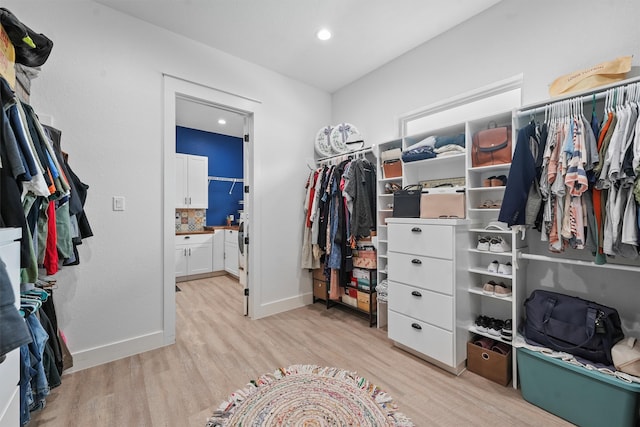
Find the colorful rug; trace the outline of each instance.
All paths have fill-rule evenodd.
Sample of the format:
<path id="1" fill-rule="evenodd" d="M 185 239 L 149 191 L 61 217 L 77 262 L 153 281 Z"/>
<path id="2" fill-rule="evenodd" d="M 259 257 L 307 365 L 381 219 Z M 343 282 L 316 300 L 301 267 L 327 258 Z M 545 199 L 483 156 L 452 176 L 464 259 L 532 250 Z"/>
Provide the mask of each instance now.
<path id="1" fill-rule="evenodd" d="M 380 427 L 384 426 L 403 427 L 415 426 L 408 418 L 398 411 L 391 397 L 376 386 L 352 372 L 330 367 L 321 367 L 313 365 L 294 365 L 284 369 L 280 369 L 271 374 L 266 374 L 248 384 L 246 388 L 233 393 L 227 401 L 223 402 L 208 421 L 207 427 L 251 426 L 256 427 L 285 426 L 301 426 L 308 427 L 337 426 Z"/>

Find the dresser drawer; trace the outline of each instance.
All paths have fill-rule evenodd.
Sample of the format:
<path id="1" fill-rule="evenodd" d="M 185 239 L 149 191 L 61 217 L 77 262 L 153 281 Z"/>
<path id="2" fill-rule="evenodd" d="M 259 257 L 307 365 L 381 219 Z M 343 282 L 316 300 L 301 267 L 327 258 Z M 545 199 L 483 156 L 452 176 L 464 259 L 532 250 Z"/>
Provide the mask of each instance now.
<path id="1" fill-rule="evenodd" d="M 454 366 L 453 355 L 453 334 L 444 330 L 390 310 L 388 314 L 388 334 L 389 338 L 412 349 L 439 361 L 449 366 Z"/>
<path id="2" fill-rule="evenodd" d="M 453 259 L 453 227 L 449 226 L 414 224 L 390 224 L 388 230 L 388 251 L 399 252 L 448 259 Z"/>
<path id="3" fill-rule="evenodd" d="M 388 309 L 392 310 L 450 331 L 453 331 L 453 298 L 449 296 L 444 295 L 390 281 L 388 289 Z"/>
<path id="4" fill-rule="evenodd" d="M 453 295 L 453 261 L 439 259 L 407 254 L 392 252 L 388 252 L 388 276 L 390 280 L 449 295 Z"/>
<path id="5" fill-rule="evenodd" d="M 3 411 L 5 406 L 10 400 L 18 388 L 18 384 L 20 379 L 20 349 L 14 349 L 6 355 L 6 359 L 0 365 L 0 413 Z"/>

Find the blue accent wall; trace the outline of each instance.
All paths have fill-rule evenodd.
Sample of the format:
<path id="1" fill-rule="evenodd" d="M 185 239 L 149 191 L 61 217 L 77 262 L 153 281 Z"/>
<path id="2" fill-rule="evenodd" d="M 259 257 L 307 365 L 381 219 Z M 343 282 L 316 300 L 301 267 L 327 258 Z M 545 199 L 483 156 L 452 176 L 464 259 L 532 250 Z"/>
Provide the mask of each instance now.
<path id="1" fill-rule="evenodd" d="M 233 137 L 199 130 L 176 126 L 176 153 L 208 156 L 208 175 L 213 176 L 243 179 L 243 145 L 242 138 Z M 206 213 L 206 225 L 226 225 L 226 217 L 232 213 L 236 222 L 238 221 L 238 211 L 243 206 L 239 203 L 243 198 L 243 182 L 237 182 L 234 187 L 232 182 L 216 181 L 210 181 L 208 185 L 209 193 L 209 207 Z"/>

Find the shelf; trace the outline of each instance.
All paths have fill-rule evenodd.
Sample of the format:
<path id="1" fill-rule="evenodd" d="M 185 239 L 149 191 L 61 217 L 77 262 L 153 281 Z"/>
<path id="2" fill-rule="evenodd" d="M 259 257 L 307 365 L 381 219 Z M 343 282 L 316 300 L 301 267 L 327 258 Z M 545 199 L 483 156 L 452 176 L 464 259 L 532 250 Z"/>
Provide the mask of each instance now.
<path id="1" fill-rule="evenodd" d="M 500 210 L 500 208 L 470 208 L 469 211 L 472 212 L 499 212 Z"/>
<path id="2" fill-rule="evenodd" d="M 379 238 L 378 243 L 388 243 L 388 240 L 384 239 L 380 239 Z"/>
<path id="3" fill-rule="evenodd" d="M 393 209 L 380 209 L 377 211 L 382 212 L 393 212 Z"/>
<path id="4" fill-rule="evenodd" d="M 382 193 L 377 195 L 380 197 L 389 197 L 394 195 L 394 193 Z"/>
<path id="5" fill-rule="evenodd" d="M 504 297 L 499 297 L 497 296 L 484 293 L 482 289 L 477 287 L 473 287 L 468 289 L 469 293 L 477 294 L 488 298 L 492 298 L 497 300 L 501 300 L 511 302 L 513 301 L 512 296 Z"/>
<path id="6" fill-rule="evenodd" d="M 496 165 L 477 167 L 472 167 L 467 170 L 471 173 L 480 173 L 487 172 L 495 170 L 502 170 L 510 168 L 511 164 L 499 164 L 501 165 Z"/>
<path id="7" fill-rule="evenodd" d="M 473 192 L 482 192 L 496 190 L 504 191 L 507 188 L 504 186 L 498 186 L 494 187 L 480 187 L 468 188 L 468 191 Z"/>
<path id="8" fill-rule="evenodd" d="M 398 176 L 400 177 L 382 178 L 377 181 L 382 182 L 389 182 L 400 181 L 402 180 L 402 176 Z"/>
<path id="9" fill-rule="evenodd" d="M 445 163 L 449 161 L 464 160 L 466 153 L 461 153 L 459 154 L 451 155 L 432 158 L 420 160 L 409 162 L 403 162 L 405 167 L 411 167 L 415 165 L 425 165 L 431 163 L 437 162 L 437 163 L 441 164 Z"/>
<path id="10" fill-rule="evenodd" d="M 512 279 L 512 275 L 506 275 L 495 273 L 490 272 L 485 268 L 476 267 L 472 267 L 468 269 L 469 272 L 481 274 L 496 277 L 498 277 L 506 279 Z"/>
<path id="11" fill-rule="evenodd" d="M 472 232 L 486 233 L 495 234 L 502 234 L 511 235 L 513 231 L 509 230 L 488 230 L 484 228 L 470 228 L 469 231 Z"/>
<path id="12" fill-rule="evenodd" d="M 484 251 L 473 248 L 469 248 L 468 251 L 470 252 L 484 254 L 488 254 L 500 256 L 506 256 L 510 257 L 512 256 L 512 252 L 498 252 Z"/>
<path id="13" fill-rule="evenodd" d="M 496 336 L 488 333 L 478 331 L 475 327 L 476 326 L 469 326 L 469 331 L 478 335 L 479 335 L 493 339 L 493 340 L 502 342 L 509 345 L 512 345 L 512 341 L 509 341 L 504 339 L 500 336 Z"/>
<path id="14" fill-rule="evenodd" d="M 385 258 L 386 260 L 387 256 L 386 254 L 378 254 L 379 259 L 380 258 Z"/>
<path id="15" fill-rule="evenodd" d="M 617 264 L 596 264 L 592 261 L 587 261 L 564 258 L 556 258 L 548 256 L 524 253 L 520 253 L 517 257 L 524 259 L 548 262 L 567 264 L 583 266 L 617 270 L 636 272 L 640 272 L 640 266 Z"/>

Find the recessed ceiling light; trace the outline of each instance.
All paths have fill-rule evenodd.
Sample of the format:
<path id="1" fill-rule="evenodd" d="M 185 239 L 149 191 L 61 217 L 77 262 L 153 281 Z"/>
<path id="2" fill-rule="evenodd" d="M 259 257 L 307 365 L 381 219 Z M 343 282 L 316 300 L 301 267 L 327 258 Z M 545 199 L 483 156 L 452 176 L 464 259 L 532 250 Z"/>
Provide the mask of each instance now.
<path id="1" fill-rule="evenodd" d="M 332 36 L 331 32 L 328 29 L 324 28 L 322 29 L 320 29 L 316 34 L 317 38 L 320 40 L 324 41 L 329 40 Z"/>
<path id="2" fill-rule="evenodd" d="M 226 120 L 221 118 L 221 119 L 218 120 L 218 124 L 223 125 L 227 124 L 226 123 Z"/>

